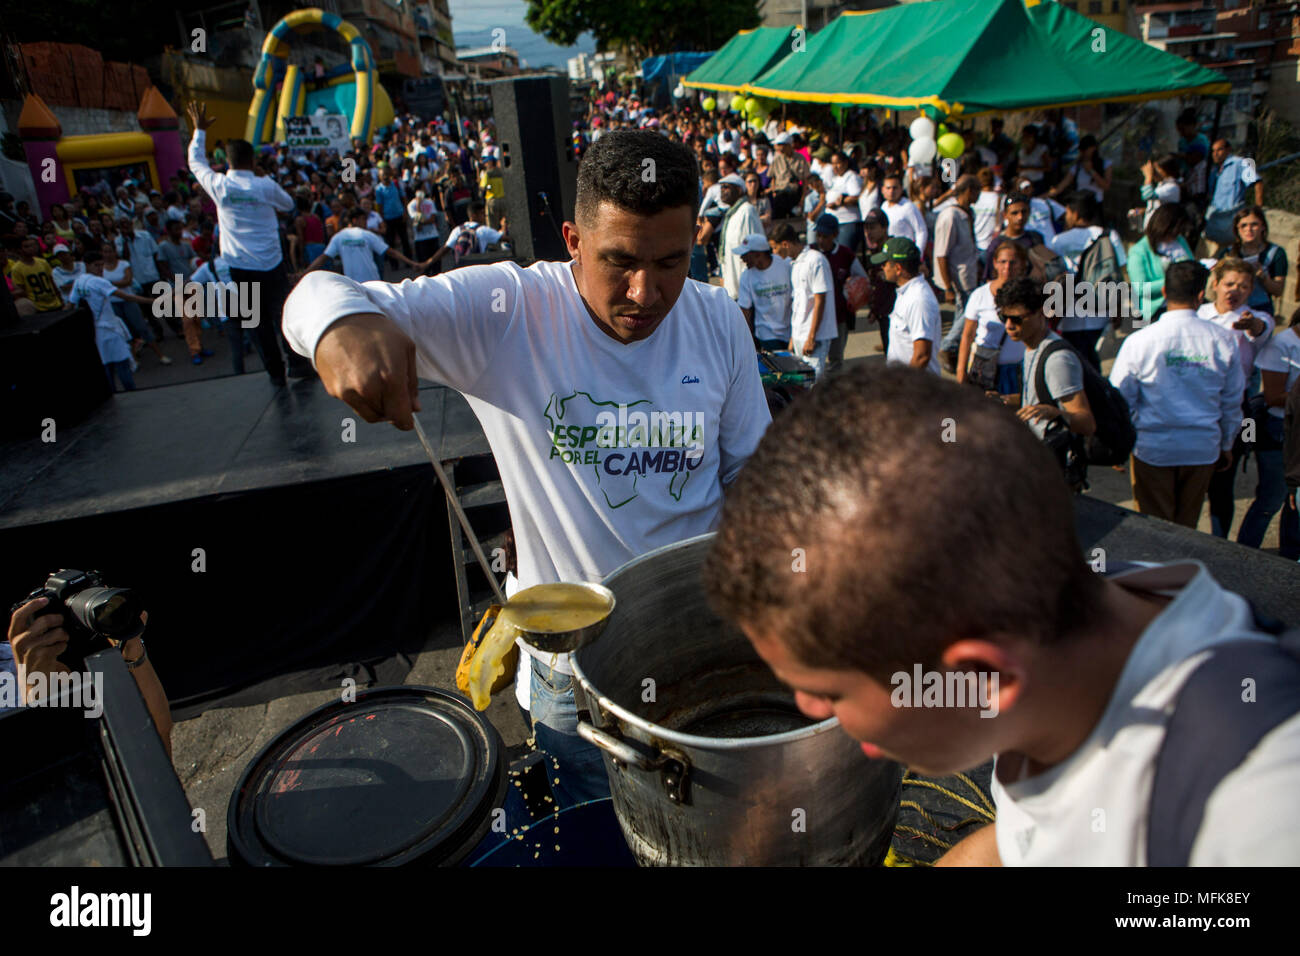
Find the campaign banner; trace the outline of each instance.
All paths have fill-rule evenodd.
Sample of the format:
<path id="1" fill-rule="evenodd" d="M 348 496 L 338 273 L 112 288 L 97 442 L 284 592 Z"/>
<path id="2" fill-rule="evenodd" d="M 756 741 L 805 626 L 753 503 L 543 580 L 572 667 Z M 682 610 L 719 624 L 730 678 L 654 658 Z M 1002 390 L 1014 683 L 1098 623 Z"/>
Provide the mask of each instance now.
<path id="1" fill-rule="evenodd" d="M 335 114 L 285 117 L 286 145 L 291 152 L 299 152 L 322 149 L 330 149 L 342 154 L 347 152 L 351 147 L 349 136 L 349 127 L 344 116 Z"/>

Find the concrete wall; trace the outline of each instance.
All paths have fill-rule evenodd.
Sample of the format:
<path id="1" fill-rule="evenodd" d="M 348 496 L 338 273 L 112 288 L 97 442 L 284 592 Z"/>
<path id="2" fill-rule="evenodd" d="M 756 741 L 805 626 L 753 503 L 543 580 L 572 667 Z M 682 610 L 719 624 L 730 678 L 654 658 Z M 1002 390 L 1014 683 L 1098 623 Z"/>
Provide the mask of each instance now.
<path id="1" fill-rule="evenodd" d="M 1273 63 L 1268 93 L 1263 103 L 1294 126 L 1300 127 L 1300 59 Z"/>
<path id="2" fill-rule="evenodd" d="M 1300 304 L 1295 294 L 1297 270 L 1300 266 L 1300 215 L 1279 210 L 1266 208 L 1270 240 L 1281 246 L 1288 256 L 1290 270 L 1286 280 L 1284 292 L 1277 309 L 1279 321 L 1286 322 Z"/>
<path id="3" fill-rule="evenodd" d="M 140 127 L 135 111 L 98 109 L 64 106 L 49 106 L 60 123 L 64 136 L 122 132 L 140 132 Z M 0 101 L 0 109 L 4 113 L 5 127 L 16 132 L 18 119 L 22 109 L 22 102 L 17 100 Z"/>

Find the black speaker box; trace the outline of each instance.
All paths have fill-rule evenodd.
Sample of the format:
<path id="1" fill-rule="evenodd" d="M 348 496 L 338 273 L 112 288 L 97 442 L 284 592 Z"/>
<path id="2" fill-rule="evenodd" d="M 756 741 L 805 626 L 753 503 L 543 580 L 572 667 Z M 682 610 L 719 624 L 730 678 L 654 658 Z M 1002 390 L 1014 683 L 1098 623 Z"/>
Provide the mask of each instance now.
<path id="1" fill-rule="evenodd" d="M 493 108 L 502 167 L 509 232 L 515 257 L 526 262 L 538 259 L 564 261 L 569 258 L 562 234 L 562 222 L 573 219 L 576 189 L 577 165 L 572 145 L 568 78 L 556 76 L 532 76 L 492 81 Z"/>

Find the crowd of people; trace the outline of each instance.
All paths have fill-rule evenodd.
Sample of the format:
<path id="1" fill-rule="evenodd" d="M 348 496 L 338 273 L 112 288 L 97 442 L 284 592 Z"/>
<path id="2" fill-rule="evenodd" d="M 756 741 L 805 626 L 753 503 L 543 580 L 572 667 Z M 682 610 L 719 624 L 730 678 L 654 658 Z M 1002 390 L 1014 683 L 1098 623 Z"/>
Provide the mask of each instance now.
<path id="1" fill-rule="evenodd" d="M 233 372 L 244 373 L 246 356 L 256 349 L 272 379 L 280 381 L 287 361 L 290 375 L 309 376 L 310 368 L 290 353 L 279 334 L 265 335 L 220 308 L 210 315 L 187 304 L 174 290 L 188 283 L 260 282 L 269 325 L 279 329 L 279 307 L 296 277 L 313 268 L 332 268 L 363 279 L 381 279 L 387 259 L 420 273 L 454 267 L 464 256 L 509 246 L 503 180 L 491 120 L 465 120 L 459 130 L 441 116 L 426 123 L 409 114 L 398 118 L 372 146 L 356 139 L 347 154 L 325 149 L 291 153 L 283 144 L 250 154 L 234 141 L 217 140 L 204 148 L 204 165 L 219 176 L 242 166 L 273 212 L 256 221 L 257 237 L 222 235 L 218 201 L 192 157 L 187 170 L 159 188 L 144 179 L 106 177 L 78 185 L 68 202 L 52 204 L 45 219 L 29 203 L 0 192 L 0 271 L 21 315 L 54 312 L 87 299 L 95 319 L 96 341 L 110 386 L 132 391 L 141 356 L 147 351 L 160 366 L 174 364 L 159 344 L 168 334 L 184 341 L 189 361 L 197 367 L 214 355 L 204 334 L 229 336 Z M 159 303 L 153 287 L 162 280 L 176 302 Z M 113 290 L 82 280 L 82 275 L 104 279 Z"/>
<path id="2" fill-rule="evenodd" d="M 382 256 L 424 273 L 509 240 L 490 124 L 402 123 L 379 143 L 342 157 L 255 152 L 246 141 L 207 144 L 204 107 L 190 108 L 189 180 L 157 199 L 128 185 L 116 241 L 72 224 L 105 200 L 100 194 L 51 215 L 57 249 L 23 230 L 9 278 L 28 311 L 87 299 L 102 335 L 121 339 L 102 351 L 106 369 L 129 386 L 133 328 L 113 308 L 148 303 L 118 271 L 123 261 L 171 274 L 258 285 L 265 314 L 254 335 L 272 379 L 309 374 L 368 421 L 413 428 L 422 376 L 466 395 L 492 448 L 515 523 L 515 554 L 505 593 L 552 581 L 597 581 L 644 554 L 718 530 L 702 579 L 714 607 L 739 627 L 810 718 L 836 717 L 869 758 L 894 759 L 927 773 L 957 772 L 995 755 L 996 824 L 951 854 L 968 862 L 1136 864 L 1147 861 L 1144 792 L 1164 738 L 1132 723 L 1139 700 L 1174 710 L 1180 687 L 1167 673 L 1257 627 L 1247 604 L 1194 562 L 1099 575 L 1084 561 L 1069 495 L 1043 444 L 1079 488 L 1093 441 L 1122 449 L 1140 510 L 1192 525 L 1247 443 L 1258 459 L 1259 489 L 1237 539 L 1253 545 L 1283 506 L 1282 553 L 1300 545 L 1284 456 L 1283 412 L 1300 379 L 1300 312 L 1285 327 L 1272 316 L 1288 270 L 1286 254 L 1270 241 L 1253 166 L 1189 128 L 1175 157 L 1151 161 L 1141 241 L 1128 249 L 1104 211 L 1112 174 L 1095 141 L 1062 123 L 1026 128 L 1015 142 L 996 123 L 984 142 L 965 130 L 966 150 L 949 182 L 934 164 L 913 163 L 906 129 L 855 117 L 853 142 L 772 118 L 754 132 L 734 118 L 655 109 L 604 91 L 572 132 L 580 163 L 573 220 L 563 223 L 569 262 L 487 263 L 408 283 L 383 282 Z M 1209 863 L 1293 861 L 1295 840 L 1276 840 L 1289 811 L 1296 719 L 1241 773 L 1219 772 L 1192 860 Z M 581 736 L 572 659 L 520 641 L 514 695 L 553 765 L 556 803 L 566 807 L 610 795 L 605 758 Z M 956 672 L 968 664 L 1010 678 L 994 722 L 957 707 L 910 711 L 891 702 L 889 673 L 922 662 Z M 1139 284 L 1146 284 L 1108 377 L 1103 377 L 1097 339 L 1119 316 L 1111 305 L 1068 311 L 1050 303 L 1063 282 Z M 789 351 L 809 362 L 818 385 L 773 422 L 752 350 Z M 13 652 L 50 659 L 67 638 L 29 604 L 11 619 Z M 856 316 L 880 327 L 886 368 L 833 374 Z M 953 574 L 953 553 L 978 553 L 1001 574 Z M 203 325 L 182 314 L 180 330 L 201 362 Z M 1104 839 L 1084 823 L 1099 805 L 1115 814 Z M 965 440 L 934 440 L 956 415 Z M 790 573 L 806 544 L 816 573 Z M 933 535 L 935 515 L 964 516 Z M 1216 247 L 1199 259 L 1201 231 Z M 945 357 L 959 384 L 941 381 Z M 1213 706 L 1185 710 L 1209 721 Z"/>
<path id="3" fill-rule="evenodd" d="M 700 166 L 700 196 L 692 277 L 718 277 L 745 314 L 758 349 L 793 352 L 809 365 L 817 382 L 841 366 L 847 334 L 861 321 L 878 328 L 887 362 L 952 374 L 1009 404 L 1054 449 L 1076 490 L 1086 487 L 1085 441 L 1098 427 L 1085 390 L 1085 374 L 1101 376 L 1099 342 L 1112 326 L 1121 342 L 1110 383 L 1127 401 L 1137 438 L 1129 469 L 1138 509 L 1195 527 L 1207 496 L 1215 535 L 1228 536 L 1233 519 L 1233 483 L 1245 457 L 1253 454 L 1258 472 L 1257 493 L 1237 533 L 1238 542 L 1259 547 L 1270 520 L 1281 510 L 1281 554 L 1300 559 L 1300 527 L 1285 481 L 1281 433 L 1286 393 L 1300 374 L 1299 312 L 1288 322 L 1274 319 L 1290 268 L 1286 251 L 1269 239 L 1262 181 L 1253 163 L 1224 139 L 1211 140 L 1194 109 L 1178 115 L 1176 149 L 1142 162 L 1141 205 L 1108 217 L 1113 168 L 1095 135 L 1081 135 L 1071 119 L 1026 126 L 1014 140 L 996 118 L 985 137 L 963 129 L 964 153 L 948 164 L 914 162 L 909 131 L 865 113 L 843 126 L 804 127 L 770 116 L 760 129 L 733 113 L 657 112 L 632 97 L 596 99 L 574 142 L 614 129 L 652 128 L 692 149 Z M 1224 347 L 1235 361 L 1205 361 L 1201 379 L 1215 369 L 1217 392 L 1170 357 L 1218 355 Z M 1098 294 L 1065 300 L 1050 294 L 1086 285 Z M 1197 318 L 1184 339 L 1172 333 L 1189 311 Z M 953 309 L 953 322 L 945 335 L 941 308 Z M 1139 237 L 1130 246 L 1120 235 L 1124 228 Z M 1039 322 L 1007 322 L 1019 312 Z M 1135 332 L 1156 321 L 1160 331 Z"/>

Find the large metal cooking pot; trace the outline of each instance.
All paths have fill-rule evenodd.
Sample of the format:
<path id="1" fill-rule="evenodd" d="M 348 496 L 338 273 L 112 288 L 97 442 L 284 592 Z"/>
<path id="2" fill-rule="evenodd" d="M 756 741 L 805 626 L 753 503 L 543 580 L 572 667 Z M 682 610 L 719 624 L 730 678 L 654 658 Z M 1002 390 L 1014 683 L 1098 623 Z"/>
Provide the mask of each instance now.
<path id="1" fill-rule="evenodd" d="M 867 759 L 834 719 L 815 723 L 798 712 L 791 693 L 779 683 L 740 631 L 716 617 L 707 607 L 698 572 L 715 535 L 708 534 L 649 552 L 613 572 L 604 582 L 618 602 L 602 636 L 573 655 L 582 720 L 579 734 L 602 749 L 616 813 L 631 850 L 642 865 L 862 865 L 880 862 L 888 847 L 897 813 L 902 769 L 897 763 Z"/>

